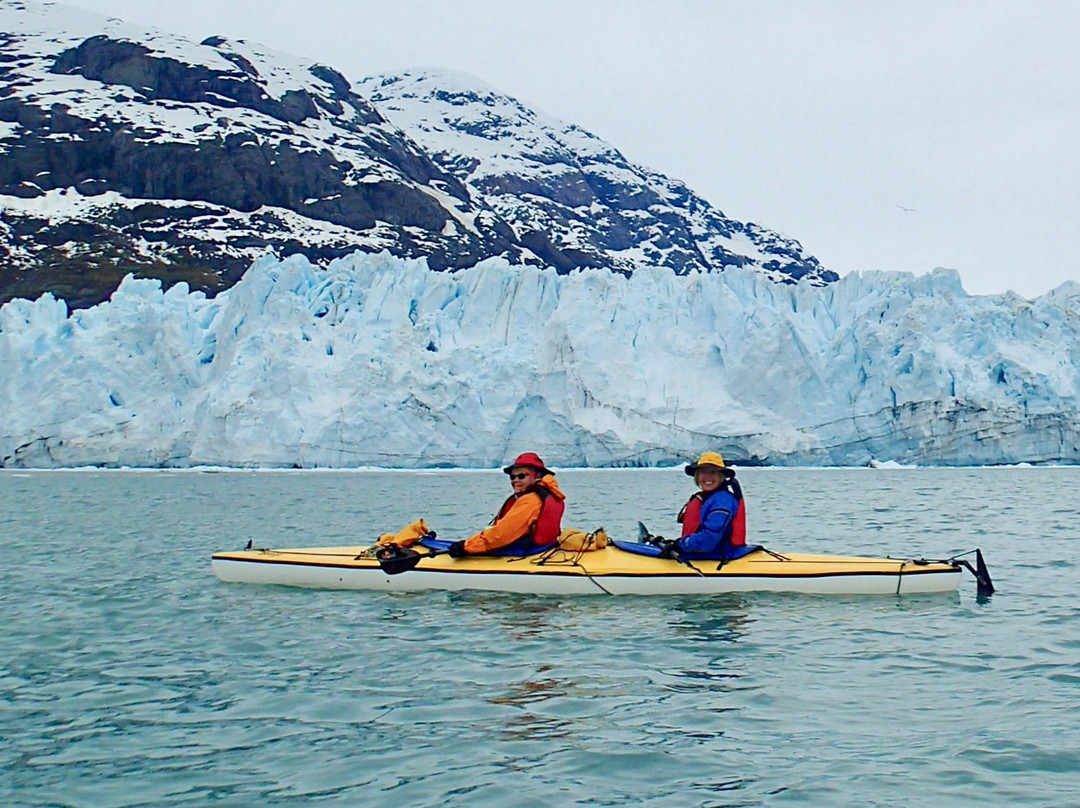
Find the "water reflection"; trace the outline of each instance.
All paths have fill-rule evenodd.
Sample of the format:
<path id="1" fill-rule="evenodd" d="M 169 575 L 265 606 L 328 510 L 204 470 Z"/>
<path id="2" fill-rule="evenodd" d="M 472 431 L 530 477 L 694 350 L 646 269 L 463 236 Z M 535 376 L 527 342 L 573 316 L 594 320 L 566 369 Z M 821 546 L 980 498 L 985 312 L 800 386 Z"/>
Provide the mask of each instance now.
<path id="1" fill-rule="evenodd" d="M 511 685 L 509 694 L 488 699 L 491 703 L 509 705 L 519 707 L 570 693 L 573 687 L 570 681 L 551 678 L 533 681 L 528 680 Z M 541 666 L 538 672 L 546 672 L 551 670 L 551 666 Z"/>
<path id="2" fill-rule="evenodd" d="M 500 729 L 498 734 L 501 741 L 533 741 L 567 739 L 572 737 L 575 733 L 574 725 L 572 721 L 566 719 L 541 716 L 527 712 L 522 712 L 510 717 Z"/>
<path id="3" fill-rule="evenodd" d="M 515 640 L 526 640 L 541 639 L 554 632 L 567 628 L 570 624 L 560 616 L 561 599 L 539 598 L 534 596 L 500 593 L 459 592 L 451 595 L 449 600 L 453 605 L 471 609 L 482 622 L 493 622 L 504 628 L 509 638 Z"/>
<path id="4" fill-rule="evenodd" d="M 511 684 L 505 694 L 488 698 L 489 703 L 517 708 L 516 712 L 504 721 L 499 733 L 502 740 L 513 741 L 529 741 L 568 738 L 573 734 L 573 722 L 565 718 L 539 715 L 529 710 L 532 706 L 545 701 L 564 698 L 582 697 L 571 680 L 563 678 L 531 678 Z M 543 674 L 552 671 L 551 665 L 541 665 L 536 673 Z"/>
<path id="5" fill-rule="evenodd" d="M 730 593 L 702 598 L 679 598 L 673 605 L 673 627 L 676 633 L 689 639 L 711 642 L 736 643 L 743 639 L 755 620 L 750 604 L 744 595 L 737 593 Z"/>

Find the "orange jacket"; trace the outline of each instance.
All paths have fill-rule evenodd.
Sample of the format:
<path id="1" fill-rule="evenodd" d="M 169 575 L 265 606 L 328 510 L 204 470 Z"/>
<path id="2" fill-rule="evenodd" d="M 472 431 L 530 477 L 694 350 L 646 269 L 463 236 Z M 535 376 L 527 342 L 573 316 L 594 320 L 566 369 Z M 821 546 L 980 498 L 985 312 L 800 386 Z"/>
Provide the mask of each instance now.
<path id="1" fill-rule="evenodd" d="M 491 525 L 465 541 L 464 550 L 470 554 L 482 554 L 506 546 L 530 533 L 535 525 L 540 514 L 542 503 L 541 496 L 532 489 L 542 486 L 552 495 L 563 501 L 566 497 L 559 488 L 555 477 L 549 474 L 534 483 L 529 490 L 518 496 L 506 513 Z"/>

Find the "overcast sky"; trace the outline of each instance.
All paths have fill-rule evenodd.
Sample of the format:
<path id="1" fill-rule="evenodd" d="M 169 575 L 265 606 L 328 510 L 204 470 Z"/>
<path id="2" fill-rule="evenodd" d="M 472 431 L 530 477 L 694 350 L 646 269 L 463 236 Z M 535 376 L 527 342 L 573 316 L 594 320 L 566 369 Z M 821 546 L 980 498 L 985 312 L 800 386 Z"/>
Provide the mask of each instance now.
<path id="1" fill-rule="evenodd" d="M 848 0 L 668 2 L 628 0 L 385 0 L 71 0 L 67 3 L 200 40 L 213 34 L 256 42 L 333 66 L 352 79 L 415 67 L 460 69 L 554 117 L 580 125 L 616 146 L 628 159 L 683 181 L 731 218 L 759 223 L 798 240 L 825 265 L 843 275 L 856 270 L 899 270 L 921 275 L 941 265 L 959 270 L 967 290 L 975 295 L 1013 290 L 1031 298 L 1080 275 L 1080 2 L 1058 0 L 949 2 Z"/>

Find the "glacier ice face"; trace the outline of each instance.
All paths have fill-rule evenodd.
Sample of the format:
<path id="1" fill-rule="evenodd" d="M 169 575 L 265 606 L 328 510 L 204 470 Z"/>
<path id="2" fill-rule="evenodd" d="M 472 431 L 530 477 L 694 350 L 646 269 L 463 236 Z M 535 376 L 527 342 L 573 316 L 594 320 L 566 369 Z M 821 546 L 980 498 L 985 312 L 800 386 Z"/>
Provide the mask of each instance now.
<path id="1" fill-rule="evenodd" d="M 73 313 L 49 295 L 0 307 L 0 465 L 17 466 L 497 467 L 523 450 L 536 450 L 553 466 L 618 466 L 674 463 L 714 448 L 736 463 L 861 465 L 874 461 L 926 464 L 1080 461 L 1080 418 L 1077 414 L 1080 356 L 1080 285 L 1069 283 L 1031 302 L 1012 294 L 976 297 L 965 294 L 955 273 L 851 275 L 825 288 L 774 284 L 749 269 L 678 276 L 667 269 L 639 270 L 629 277 L 599 269 L 562 274 L 494 259 L 455 273 L 431 272 L 424 262 L 358 253 L 318 269 L 301 256 L 257 261 L 234 287 L 211 300 L 180 283 L 165 292 L 158 281 L 127 278 L 107 303 Z"/>

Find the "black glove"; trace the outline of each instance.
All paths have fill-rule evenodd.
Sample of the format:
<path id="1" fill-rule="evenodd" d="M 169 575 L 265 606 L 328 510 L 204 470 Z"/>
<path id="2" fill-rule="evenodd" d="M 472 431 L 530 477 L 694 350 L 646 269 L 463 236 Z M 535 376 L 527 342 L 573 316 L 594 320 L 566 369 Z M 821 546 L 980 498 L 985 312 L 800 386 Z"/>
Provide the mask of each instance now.
<path id="1" fill-rule="evenodd" d="M 451 544 L 448 549 L 448 553 L 453 559 L 461 558 L 469 554 L 465 549 L 465 541 L 458 541 Z"/>
<path id="2" fill-rule="evenodd" d="M 657 546 L 661 549 L 658 557 L 667 559 L 674 558 L 674 551 L 677 546 L 677 540 L 668 540 L 661 537 L 657 537 Z"/>

